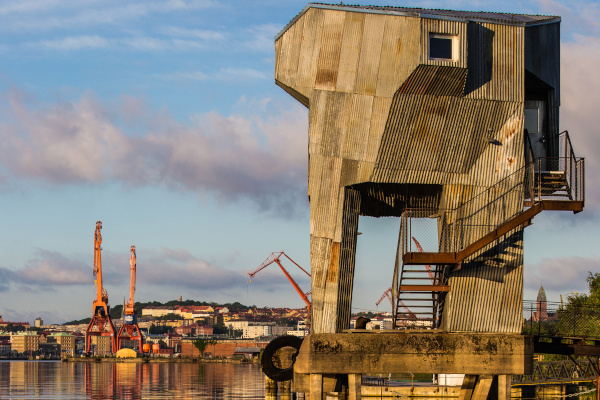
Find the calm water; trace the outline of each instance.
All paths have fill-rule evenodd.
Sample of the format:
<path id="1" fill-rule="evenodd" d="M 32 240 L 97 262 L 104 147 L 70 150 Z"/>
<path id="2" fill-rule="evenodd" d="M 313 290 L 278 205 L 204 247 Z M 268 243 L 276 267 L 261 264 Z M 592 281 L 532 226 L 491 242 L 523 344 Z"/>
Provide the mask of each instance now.
<path id="1" fill-rule="evenodd" d="M 264 378 L 257 364 L 239 364 L 209 363 L 205 364 L 179 363 L 168 364 L 158 363 L 141 364 L 125 363 L 73 363 L 34 361 L 1 361 L 0 366 L 0 399 L 261 399 L 265 400 Z"/>

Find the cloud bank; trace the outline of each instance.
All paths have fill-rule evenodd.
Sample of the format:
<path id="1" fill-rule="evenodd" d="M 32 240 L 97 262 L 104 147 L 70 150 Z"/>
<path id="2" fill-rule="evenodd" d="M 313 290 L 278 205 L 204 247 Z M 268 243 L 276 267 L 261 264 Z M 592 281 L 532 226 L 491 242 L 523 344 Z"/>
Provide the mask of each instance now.
<path id="1" fill-rule="evenodd" d="M 214 195 L 226 202 L 249 200 L 261 209 L 289 215 L 305 200 L 306 186 L 306 137 L 307 128 L 306 111 L 298 105 L 286 110 L 272 110 L 264 104 L 246 105 L 250 110 L 227 116 L 214 112 L 192 116 L 187 124 L 176 121 L 167 111 L 152 109 L 140 98 L 124 97 L 108 107 L 89 94 L 74 101 L 61 101 L 45 104 L 29 97 L 27 93 L 14 89 L 5 94 L 0 126 L 0 171 L 2 181 L 17 181 L 21 179 L 55 185 L 98 184 L 117 181 L 131 186 L 162 185 L 171 189 Z"/>

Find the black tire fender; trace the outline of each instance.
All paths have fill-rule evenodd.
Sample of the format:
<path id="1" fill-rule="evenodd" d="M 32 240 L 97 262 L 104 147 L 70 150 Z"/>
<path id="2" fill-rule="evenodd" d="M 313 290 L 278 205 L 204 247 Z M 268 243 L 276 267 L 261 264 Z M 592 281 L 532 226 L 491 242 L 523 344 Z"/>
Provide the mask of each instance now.
<path id="1" fill-rule="evenodd" d="M 295 336 L 287 335 L 285 336 L 281 336 L 274 339 L 266 346 L 263 352 L 261 360 L 261 366 L 262 372 L 274 381 L 287 381 L 293 379 L 293 365 L 303 340 L 302 338 Z M 286 347 L 293 347 L 296 351 L 292 358 L 292 365 L 288 368 L 279 368 L 274 365 L 273 360 L 274 354 L 280 349 Z"/>

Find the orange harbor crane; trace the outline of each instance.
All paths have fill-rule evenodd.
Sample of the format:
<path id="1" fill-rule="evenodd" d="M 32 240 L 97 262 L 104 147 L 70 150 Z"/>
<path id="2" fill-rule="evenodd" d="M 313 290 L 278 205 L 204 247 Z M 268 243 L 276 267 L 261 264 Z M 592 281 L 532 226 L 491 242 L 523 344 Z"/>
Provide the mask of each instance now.
<path id="1" fill-rule="evenodd" d="M 253 272 L 248 274 L 251 282 L 255 275 L 262 270 L 273 263 L 276 263 L 280 268 L 307 306 L 308 317 L 310 321 L 311 302 L 308 298 L 310 291 L 305 293 L 294 280 L 283 266 L 280 261 L 281 257 L 284 256 L 301 270 L 308 276 L 311 277 L 311 274 L 305 270 L 298 264 L 282 251 L 280 252 L 274 252 Z"/>
<path id="2" fill-rule="evenodd" d="M 87 356 L 91 355 L 92 349 L 92 337 L 110 337 L 111 348 L 111 352 L 115 353 L 117 349 L 116 330 L 110 316 L 110 308 L 108 302 L 108 295 L 106 291 L 103 287 L 101 255 L 101 248 L 102 238 L 101 233 L 102 225 L 102 221 L 97 221 L 94 237 L 94 268 L 93 273 L 96 278 L 97 295 L 93 303 L 93 314 L 90 322 L 86 330 L 85 339 L 85 353 Z"/>
<path id="3" fill-rule="evenodd" d="M 391 288 L 388 288 L 383 294 L 380 299 L 376 302 L 376 306 L 377 306 L 387 297 L 390 302 L 393 308 L 393 300 L 391 296 Z M 398 300 L 398 305 L 405 310 L 406 310 L 406 314 L 412 319 L 418 319 L 415 314 L 411 312 L 409 308 L 400 300 Z"/>
<path id="4" fill-rule="evenodd" d="M 134 299 L 136 279 L 136 248 L 132 244 L 131 248 L 130 265 L 131 276 L 130 285 L 130 296 L 128 301 L 126 302 L 123 320 L 122 324 L 117 335 L 117 350 L 123 349 L 123 341 L 126 340 L 137 342 L 137 348 L 139 352 L 142 352 L 143 344 L 143 337 L 137 323 L 137 314 L 134 307 L 135 305 Z"/>

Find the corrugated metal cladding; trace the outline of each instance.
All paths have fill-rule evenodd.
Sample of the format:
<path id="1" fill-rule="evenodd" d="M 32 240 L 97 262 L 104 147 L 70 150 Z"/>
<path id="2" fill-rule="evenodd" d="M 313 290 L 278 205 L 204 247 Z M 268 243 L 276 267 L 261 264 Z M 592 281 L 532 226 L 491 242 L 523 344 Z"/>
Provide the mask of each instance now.
<path id="1" fill-rule="evenodd" d="M 425 64 L 467 68 L 467 22 L 448 21 L 435 19 L 421 19 L 421 43 L 422 47 L 421 54 L 421 64 Z M 455 60 L 441 60 L 429 59 L 429 38 L 430 34 L 446 34 L 456 36 L 455 40 L 458 54 L 454 56 Z"/>
<path id="2" fill-rule="evenodd" d="M 409 7 L 375 6 L 348 5 L 338 4 L 311 3 L 306 7 L 304 11 L 312 7 L 317 8 L 335 9 L 347 11 L 391 13 L 424 18 L 436 17 L 440 19 L 446 18 L 450 20 L 461 19 L 473 19 L 510 25 L 511 24 L 525 25 L 560 21 L 560 17 L 556 16 L 537 15 L 488 12 L 463 11 L 457 10 L 429 9 Z"/>
<path id="3" fill-rule="evenodd" d="M 506 235 L 498 242 L 483 250 L 461 265 L 461 270 L 452 273 L 449 280 L 449 285 L 453 288 L 445 300 L 442 322 L 442 329 L 450 331 L 468 331 L 515 333 L 521 332 L 523 295 L 523 228 L 518 228 Z"/>
<path id="4" fill-rule="evenodd" d="M 522 192 L 505 193 L 508 187 L 523 178 L 514 177 L 497 192 L 476 197 L 524 165 L 523 132 L 524 101 L 543 88 L 546 98 L 553 92 L 558 97 L 558 50 L 559 18 L 554 17 L 391 7 L 374 7 L 310 4 L 276 37 L 276 83 L 309 108 L 309 182 L 313 319 L 313 332 L 334 332 L 347 326 L 350 310 L 355 249 L 355 227 L 358 215 L 396 216 L 408 207 L 455 208 L 474 199 L 454 215 L 440 219 L 440 241 L 452 224 L 463 223 L 461 241 L 466 243 L 485 230 L 481 227 L 505 218 L 522 206 Z M 517 305 L 522 288 L 522 231 L 489 249 L 466 262 L 463 269 L 451 275 L 452 291 L 448 296 L 445 323 L 450 330 L 519 331 L 520 311 Z M 428 55 L 429 37 L 431 33 L 455 35 L 457 52 L 454 60 L 430 60 Z M 551 129 L 555 124 L 558 100 L 548 102 Z M 484 311 L 470 319 L 466 316 L 473 307 Z M 525 92 L 526 74 L 530 78 Z"/>
<path id="5" fill-rule="evenodd" d="M 525 96 L 524 89 L 525 70 L 524 65 L 525 58 L 524 53 L 524 27 L 516 26 L 510 26 L 488 23 L 470 22 L 468 27 L 469 51 L 467 63 L 469 71 L 469 79 L 465 95 L 470 98 L 506 101 L 523 101 Z"/>
<path id="6" fill-rule="evenodd" d="M 452 67 L 422 66 L 412 74 L 396 93 L 393 99 L 371 181 L 388 183 L 397 182 L 406 182 L 426 184 L 449 184 L 457 181 L 456 174 L 469 174 L 486 149 L 493 149 L 490 139 L 495 139 L 498 133 L 511 117 L 520 110 L 519 103 L 468 99 L 461 97 L 459 88 L 463 88 L 466 75 L 464 69 Z M 489 185 L 498 178 L 492 176 L 482 179 L 481 171 L 474 171 L 471 175 L 471 179 L 460 179 L 463 184 Z M 494 169 L 494 165 L 482 165 L 482 169 Z"/>

